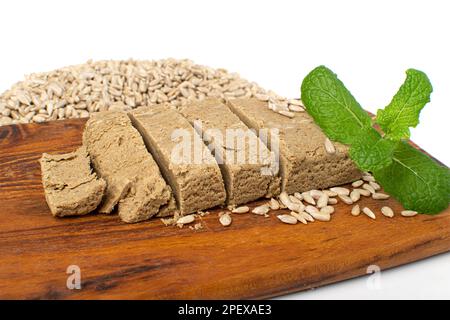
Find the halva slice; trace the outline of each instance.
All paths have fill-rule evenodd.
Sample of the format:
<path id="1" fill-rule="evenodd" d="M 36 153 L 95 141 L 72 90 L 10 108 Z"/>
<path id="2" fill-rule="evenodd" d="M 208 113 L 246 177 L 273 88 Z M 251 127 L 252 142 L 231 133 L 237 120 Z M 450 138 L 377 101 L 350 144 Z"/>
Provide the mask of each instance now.
<path id="1" fill-rule="evenodd" d="M 278 175 L 278 167 L 272 163 L 272 155 L 266 146 L 257 136 L 254 131 L 249 129 L 220 99 L 208 99 L 198 102 L 194 102 L 179 109 L 181 114 L 187 118 L 199 133 L 214 155 L 219 164 L 226 187 L 228 205 L 236 205 L 246 203 L 262 197 L 271 197 L 278 194 L 280 190 L 280 179 Z"/>
<path id="2" fill-rule="evenodd" d="M 42 174 L 42 180 L 45 196 L 49 207 L 53 215 L 60 217 L 67 216 L 84 215 L 94 210 L 98 206 L 102 199 L 106 186 L 106 182 L 95 174 L 91 170 L 89 157 L 85 148 L 81 147 L 76 151 L 64 154 L 52 155 L 45 153 L 41 157 L 40 162 Z"/>
<path id="3" fill-rule="evenodd" d="M 157 105 L 150 107 L 141 107 L 129 113 L 134 125 L 142 135 L 147 146 L 160 168 L 164 176 L 172 188 L 181 214 L 186 214 L 224 204 L 226 195 L 220 170 L 214 158 L 197 133 L 187 120 L 176 111 L 164 105 Z"/>
<path id="4" fill-rule="evenodd" d="M 105 198 L 98 211 L 109 214 L 118 203 L 118 214 L 123 221 L 131 223 L 148 219 L 165 209 L 171 198 L 171 190 L 164 180 L 156 163 L 146 148 L 143 139 L 133 126 L 127 114 L 119 111 L 109 111 L 93 114 L 87 122 L 83 136 L 83 142 L 89 152 L 93 166 L 99 176 L 105 179 L 107 183 Z"/>
<path id="5" fill-rule="evenodd" d="M 361 173 L 349 157 L 348 152 L 348 147 L 339 143 L 335 143 L 333 152 L 326 151 L 326 137 L 310 116 L 305 112 L 296 113 L 293 118 L 276 113 L 268 108 L 268 103 L 260 101 L 254 98 L 228 100 L 228 107 L 248 126 L 256 130 L 265 129 L 278 129 L 278 141 L 275 145 L 270 145 L 277 139 L 267 138 L 269 147 L 272 152 L 278 152 L 280 156 L 280 165 L 282 180 L 282 190 L 288 193 L 307 191 L 313 189 L 321 189 L 354 181 L 360 177 Z"/>

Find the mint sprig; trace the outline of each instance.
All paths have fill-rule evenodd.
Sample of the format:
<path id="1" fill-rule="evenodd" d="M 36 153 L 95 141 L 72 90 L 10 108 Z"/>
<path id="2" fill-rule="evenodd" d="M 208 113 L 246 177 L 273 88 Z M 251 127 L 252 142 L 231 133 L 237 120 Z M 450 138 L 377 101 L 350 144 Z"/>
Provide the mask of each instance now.
<path id="1" fill-rule="evenodd" d="M 435 214 L 447 208 L 450 198 L 450 173 L 448 168 L 442 167 L 426 155 L 413 148 L 405 141 L 410 135 L 409 128 L 418 125 L 420 111 L 430 99 L 432 87 L 428 78 L 423 72 L 412 69 L 407 70 L 407 78 L 388 106 L 383 110 L 378 110 L 376 122 L 384 132 L 381 134 L 372 127 L 372 120 L 343 84 L 332 71 L 324 66 L 319 66 L 308 74 L 303 81 L 301 88 L 301 97 L 307 111 L 330 139 L 350 146 L 349 154 L 352 159 L 361 170 L 372 172 L 377 180 L 381 183 L 385 190 L 401 202 L 405 209 L 414 210 L 422 213 Z"/>
<path id="2" fill-rule="evenodd" d="M 433 88 L 426 74 L 420 71 L 414 69 L 410 69 L 406 71 L 407 76 L 405 81 L 397 93 L 393 98 L 389 105 L 382 109 L 378 110 L 377 115 L 377 122 L 386 134 L 386 138 L 397 140 L 410 137 L 410 132 L 409 127 L 416 127 L 419 122 L 419 115 L 425 104 L 429 102 Z"/>

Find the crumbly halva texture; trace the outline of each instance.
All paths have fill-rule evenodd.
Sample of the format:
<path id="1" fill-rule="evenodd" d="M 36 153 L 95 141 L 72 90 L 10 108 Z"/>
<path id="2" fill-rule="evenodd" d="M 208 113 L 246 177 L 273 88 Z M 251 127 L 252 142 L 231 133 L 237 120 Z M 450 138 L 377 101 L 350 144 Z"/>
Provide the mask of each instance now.
<path id="1" fill-rule="evenodd" d="M 236 205 L 246 203 L 262 197 L 271 197 L 280 193 L 280 180 L 277 169 L 271 161 L 271 153 L 255 133 L 251 130 L 219 99 L 207 99 L 179 108 L 180 113 L 188 119 L 195 127 L 218 161 L 226 187 L 227 195 L 227 205 Z"/>
<path id="2" fill-rule="evenodd" d="M 83 143 L 89 152 L 93 166 L 99 176 L 105 179 L 107 183 L 105 198 L 98 211 L 109 214 L 118 203 L 118 214 L 123 221 L 130 223 L 146 220 L 157 214 L 162 210 L 166 210 L 167 205 L 171 203 L 171 189 L 164 180 L 156 163 L 151 155 L 147 150 L 143 140 L 137 130 L 133 127 L 128 115 L 124 112 L 109 111 L 92 115 L 86 124 L 85 130 L 83 134 Z"/>
<path id="3" fill-rule="evenodd" d="M 164 176 L 171 186 L 181 214 L 187 214 L 225 204 L 226 193 L 220 170 L 214 158 L 197 133 L 187 120 L 177 112 L 166 105 L 154 105 L 156 106 L 138 108 L 129 114 L 134 125 L 142 135 L 148 148 L 159 165 Z"/>
<path id="4" fill-rule="evenodd" d="M 40 162 L 45 196 L 49 207 L 53 215 L 60 217 L 67 216 L 84 215 L 94 210 L 98 206 L 102 199 L 106 186 L 106 182 L 95 174 L 91 170 L 89 157 L 86 148 L 82 147 L 75 151 L 66 154 L 52 155 L 45 153 L 41 157 Z"/>
<path id="5" fill-rule="evenodd" d="M 348 147 L 339 143 L 335 143 L 335 153 L 331 154 L 325 150 L 325 143 L 326 137 L 310 116 L 306 113 L 296 113 L 292 119 L 274 112 L 268 108 L 267 103 L 251 98 L 229 100 L 227 103 L 231 110 L 248 126 L 254 129 L 275 128 L 279 130 L 280 169 L 282 178 L 282 189 L 288 193 L 300 192 L 315 189 L 321 189 L 354 181 L 361 177 L 361 173 L 357 168 L 348 155 Z M 277 151 L 270 144 L 270 137 L 267 142 L 272 151 Z"/>

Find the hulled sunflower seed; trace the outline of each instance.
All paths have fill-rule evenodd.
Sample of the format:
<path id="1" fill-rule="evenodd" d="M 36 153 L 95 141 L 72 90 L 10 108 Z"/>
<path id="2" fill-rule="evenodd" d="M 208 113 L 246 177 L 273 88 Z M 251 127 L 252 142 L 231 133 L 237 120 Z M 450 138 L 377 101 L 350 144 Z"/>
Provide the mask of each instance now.
<path id="1" fill-rule="evenodd" d="M 298 213 L 304 217 L 306 221 L 310 222 L 314 222 L 315 221 L 313 217 L 309 214 L 305 212 L 299 212 L 301 213 Z"/>
<path id="2" fill-rule="evenodd" d="M 412 217 L 417 215 L 418 213 L 418 212 L 411 210 L 403 210 L 402 212 L 401 210 L 401 215 L 405 217 Z"/>
<path id="3" fill-rule="evenodd" d="M 266 215 L 269 211 L 270 210 L 269 206 L 265 205 L 260 205 L 262 206 L 255 207 L 252 211 L 252 213 L 259 215 Z"/>
<path id="4" fill-rule="evenodd" d="M 305 192 L 303 193 L 302 194 L 303 200 L 308 203 L 312 205 L 316 205 L 316 203 L 314 199 L 309 192 Z"/>
<path id="5" fill-rule="evenodd" d="M 279 110 L 281 111 L 278 111 L 278 113 L 284 116 L 290 118 L 292 118 L 296 115 L 292 112 L 283 110 Z"/>
<path id="6" fill-rule="evenodd" d="M 297 224 L 297 218 L 296 218 L 291 215 L 285 214 L 281 215 L 277 215 L 277 218 L 284 223 L 293 225 Z"/>
<path id="7" fill-rule="evenodd" d="M 387 217 L 392 218 L 394 216 L 394 212 L 393 211 L 390 207 L 386 206 L 383 206 L 381 209 L 382 214 Z"/>
<path id="8" fill-rule="evenodd" d="M 337 193 L 330 190 L 322 190 L 323 193 L 327 194 L 328 197 L 334 197 L 338 195 Z"/>
<path id="9" fill-rule="evenodd" d="M 296 105 L 290 104 L 288 108 L 289 108 L 290 111 L 295 112 L 304 112 L 305 110 L 301 107 Z"/>
<path id="10" fill-rule="evenodd" d="M 371 181 L 369 181 L 369 185 L 373 187 L 373 189 L 377 191 L 381 189 L 381 187 L 378 183 Z"/>
<path id="11" fill-rule="evenodd" d="M 375 178 L 371 175 L 363 175 L 362 179 L 367 182 L 375 182 Z"/>
<path id="12" fill-rule="evenodd" d="M 350 190 L 346 188 L 342 187 L 333 187 L 329 189 L 331 191 L 337 193 L 337 195 L 344 195 L 348 196 L 350 194 Z"/>
<path id="13" fill-rule="evenodd" d="M 338 203 L 338 200 L 335 198 L 329 198 L 328 200 L 328 204 L 330 205 L 334 205 Z"/>
<path id="14" fill-rule="evenodd" d="M 390 196 L 386 194 L 382 193 L 373 193 L 372 196 L 372 198 L 378 200 L 382 200 L 389 199 Z"/>
<path id="15" fill-rule="evenodd" d="M 293 203 L 302 204 L 301 200 L 300 200 L 296 197 L 292 195 L 289 195 L 289 200 Z"/>
<path id="16" fill-rule="evenodd" d="M 359 189 L 353 189 L 355 190 L 362 196 L 368 197 L 371 196 L 372 193 L 369 191 L 365 189 L 357 188 Z"/>
<path id="17" fill-rule="evenodd" d="M 319 209 L 318 209 L 315 207 L 311 205 L 309 205 L 305 207 L 305 211 L 309 214 L 311 215 L 319 213 Z"/>
<path id="18" fill-rule="evenodd" d="M 219 221 L 222 225 L 226 227 L 226 226 L 230 226 L 232 222 L 232 218 L 230 214 L 226 213 L 224 214 L 219 217 Z"/>
<path id="19" fill-rule="evenodd" d="M 351 194 L 350 192 L 350 197 L 353 202 L 357 202 L 360 198 L 361 195 L 360 194 L 357 190 L 352 190 Z"/>
<path id="20" fill-rule="evenodd" d="M 373 194 L 376 193 L 376 190 L 370 185 L 366 183 L 367 184 L 363 184 L 362 188 L 369 191 L 369 192 Z"/>
<path id="21" fill-rule="evenodd" d="M 353 204 L 353 201 L 349 196 L 345 195 L 338 195 L 339 198 L 345 203 L 349 205 Z"/>
<path id="22" fill-rule="evenodd" d="M 352 215 L 354 216 L 358 216 L 360 213 L 360 207 L 357 203 L 357 205 L 353 206 L 351 212 Z"/>
<path id="23" fill-rule="evenodd" d="M 230 211 L 233 213 L 246 213 L 250 211 L 250 208 L 247 206 L 242 206 L 235 208 Z"/>
<path id="24" fill-rule="evenodd" d="M 321 197 L 323 193 L 322 191 L 313 189 L 313 190 L 308 191 L 307 193 L 309 193 L 313 199 L 317 200 Z"/>
<path id="25" fill-rule="evenodd" d="M 376 219 L 376 215 L 375 214 L 372 210 L 367 207 L 364 207 L 362 210 L 362 212 L 366 214 L 366 215 L 372 219 Z"/>
<path id="26" fill-rule="evenodd" d="M 326 152 L 330 154 L 335 154 L 336 150 L 334 144 L 327 138 L 326 137 L 324 144 Z"/>
<path id="27" fill-rule="evenodd" d="M 304 107 L 304 105 L 302 101 L 303 100 L 297 99 L 290 99 L 289 101 L 288 99 L 288 103 L 291 105 L 294 105 L 302 107 Z"/>
<path id="28" fill-rule="evenodd" d="M 334 213 L 335 210 L 334 207 L 330 206 L 326 206 L 320 209 L 320 211 L 321 214 L 326 214 L 330 215 Z"/>
<path id="29" fill-rule="evenodd" d="M 310 206 L 311 208 L 310 208 L 309 212 L 307 208 L 304 210 L 316 220 L 325 222 L 331 220 L 331 214 L 321 213 L 317 208 Z M 313 208 L 316 210 L 310 209 L 312 208 Z"/>
<path id="30" fill-rule="evenodd" d="M 322 194 L 317 201 L 317 207 L 319 208 L 323 208 L 327 206 L 328 204 L 329 197 L 324 193 L 322 193 Z"/>
<path id="31" fill-rule="evenodd" d="M 271 210 L 278 210 L 280 209 L 280 205 L 278 201 L 276 199 L 272 198 L 271 199 L 269 203 L 269 206 Z"/>
<path id="32" fill-rule="evenodd" d="M 357 188 L 363 185 L 364 183 L 364 181 L 362 180 L 356 180 L 358 181 L 354 181 L 352 184 L 352 187 Z"/>
<path id="33" fill-rule="evenodd" d="M 193 215 L 188 215 L 186 216 L 180 217 L 176 222 L 177 225 L 180 225 L 189 224 L 195 221 L 195 216 Z"/>
<path id="34" fill-rule="evenodd" d="M 296 211 L 291 211 L 291 213 L 290 214 L 300 222 L 304 224 L 307 224 L 308 223 L 304 216 L 300 213 L 294 212 Z"/>

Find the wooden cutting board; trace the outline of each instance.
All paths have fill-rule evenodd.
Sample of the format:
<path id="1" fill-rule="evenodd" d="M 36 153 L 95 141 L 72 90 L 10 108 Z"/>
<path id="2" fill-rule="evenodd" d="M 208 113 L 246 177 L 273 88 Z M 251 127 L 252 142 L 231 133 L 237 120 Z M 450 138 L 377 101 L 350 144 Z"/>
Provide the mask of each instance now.
<path id="1" fill-rule="evenodd" d="M 226 228 L 219 224 L 217 214 L 220 210 L 212 210 L 210 215 L 203 218 L 204 229 L 196 231 L 187 228 L 165 227 L 159 219 L 131 225 L 122 223 L 116 215 L 92 215 L 79 218 L 53 219 L 46 204 L 41 184 L 38 160 L 42 152 L 68 152 L 80 145 L 84 120 L 67 120 L 42 124 L 18 125 L 0 127 L 0 298 L 15 299 L 86 299 L 90 298 L 155 299 L 185 299 L 204 298 L 209 299 L 266 298 L 316 287 L 366 274 L 367 267 L 377 264 L 382 270 L 421 259 L 450 250 L 450 209 L 437 216 L 422 215 L 411 218 L 399 217 L 400 205 L 394 200 L 376 201 L 365 197 L 359 205 L 371 207 L 377 214 L 375 222 L 364 215 L 357 217 L 350 216 L 350 207 L 344 204 L 337 205 L 331 222 L 316 222 L 306 225 L 287 225 L 278 221 L 273 211 L 268 219 L 251 214 L 233 215 L 233 224 Z M 73 264 L 81 269 L 81 290 L 69 290 L 66 285 L 67 277 L 66 270 Z M 398 213 L 393 220 L 380 215 L 381 205 L 389 205 Z"/>

